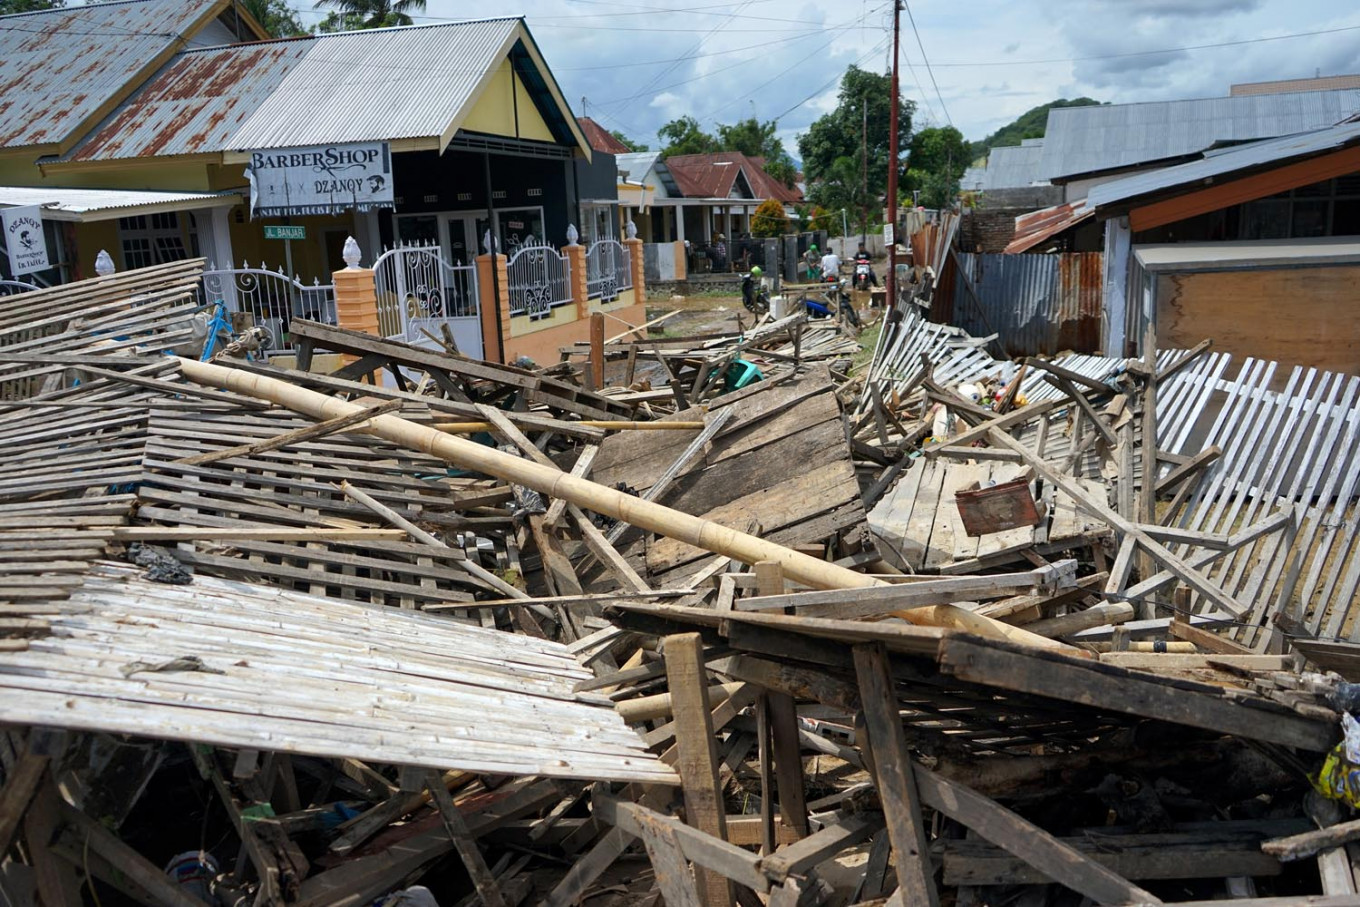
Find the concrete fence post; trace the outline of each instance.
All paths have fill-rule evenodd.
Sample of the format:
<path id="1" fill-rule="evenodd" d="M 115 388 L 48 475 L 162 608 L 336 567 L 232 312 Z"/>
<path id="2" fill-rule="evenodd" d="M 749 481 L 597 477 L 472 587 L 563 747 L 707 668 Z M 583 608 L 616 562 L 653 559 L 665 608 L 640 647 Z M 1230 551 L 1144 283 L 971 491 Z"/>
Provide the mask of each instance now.
<path id="1" fill-rule="evenodd" d="M 346 329 L 380 336 L 375 277 L 375 273 L 372 269 L 347 268 L 333 273 L 336 305 L 337 325 Z"/>
<path id="2" fill-rule="evenodd" d="M 629 250 L 629 262 L 634 292 L 634 298 L 635 304 L 645 304 L 646 298 L 645 268 L 643 244 L 641 239 L 634 237 L 622 240 L 623 245 Z"/>
<path id="3" fill-rule="evenodd" d="M 568 281 L 576 307 L 577 319 L 589 318 L 589 293 L 587 283 L 587 248 L 579 243 L 571 243 L 564 247 L 569 269 Z"/>
<path id="4" fill-rule="evenodd" d="M 479 307 L 482 333 L 483 358 L 491 362 L 504 363 L 504 343 L 510 339 L 511 327 L 508 269 L 508 258 L 501 254 L 493 255 L 484 253 L 476 258 L 480 303 Z"/>

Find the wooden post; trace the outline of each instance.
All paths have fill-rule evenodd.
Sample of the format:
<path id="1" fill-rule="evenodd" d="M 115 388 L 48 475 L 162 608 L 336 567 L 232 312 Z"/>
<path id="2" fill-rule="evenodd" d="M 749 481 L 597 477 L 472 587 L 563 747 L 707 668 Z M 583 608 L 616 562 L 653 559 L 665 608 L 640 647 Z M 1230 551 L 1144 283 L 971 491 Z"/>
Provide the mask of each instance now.
<path id="1" fill-rule="evenodd" d="M 446 829 L 468 872 L 484 907 L 507 907 L 507 902 L 498 884 L 470 832 L 465 820 L 453 800 L 439 772 L 429 770 L 425 775 L 425 783 L 439 811 Z"/>
<path id="2" fill-rule="evenodd" d="M 677 766 L 682 782 L 687 822 L 692 826 L 726 841 L 726 819 L 719 781 L 717 756 L 704 676 L 703 649 L 700 633 L 669 635 L 664 640 L 664 654 L 675 722 L 679 758 Z M 727 878 L 697 866 L 695 872 L 703 903 L 708 907 L 731 907 L 734 898 Z"/>
<path id="3" fill-rule="evenodd" d="M 1142 474 L 1137 519 L 1147 524 L 1156 524 L 1156 495 L 1158 466 L 1156 437 L 1157 425 L 1156 413 L 1157 381 L 1156 328 L 1150 321 L 1146 328 L 1143 342 L 1145 378 L 1142 399 L 1141 438 L 1141 456 Z M 1154 560 L 1144 551 L 1140 556 L 1139 576 L 1145 578 L 1156 572 Z M 1140 617 L 1151 619 L 1156 616 L 1150 601 L 1142 610 Z"/>
<path id="4" fill-rule="evenodd" d="M 590 355 L 589 382 L 591 390 L 598 390 L 604 387 L 604 337 L 605 333 L 604 316 L 602 312 L 596 312 L 590 315 Z"/>
<path id="5" fill-rule="evenodd" d="M 933 880 L 924 825 L 911 755 L 908 749 L 886 651 L 882 643 L 854 646 L 853 652 L 866 726 L 865 748 L 871 752 L 874 778 L 882 803 L 891 844 L 896 856 L 899 902 L 913 907 L 936 907 L 938 899 Z"/>
<path id="6" fill-rule="evenodd" d="M 773 751 L 781 817 L 785 825 L 793 828 L 799 837 L 806 837 L 809 832 L 795 700 L 786 693 L 770 691 L 766 694 L 770 727 L 773 737 Z M 754 567 L 758 594 L 762 596 L 782 594 L 785 590 L 783 571 L 778 562 L 759 562 Z"/>

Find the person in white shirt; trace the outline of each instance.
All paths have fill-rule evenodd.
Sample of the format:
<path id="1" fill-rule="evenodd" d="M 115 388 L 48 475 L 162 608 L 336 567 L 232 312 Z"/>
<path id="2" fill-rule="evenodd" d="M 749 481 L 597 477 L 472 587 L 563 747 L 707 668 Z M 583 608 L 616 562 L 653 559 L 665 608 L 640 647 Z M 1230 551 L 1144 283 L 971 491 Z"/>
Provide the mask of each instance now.
<path id="1" fill-rule="evenodd" d="M 822 257 L 820 266 L 822 277 L 824 280 L 830 277 L 838 277 L 840 268 L 840 258 L 831 250 L 829 249 Z"/>

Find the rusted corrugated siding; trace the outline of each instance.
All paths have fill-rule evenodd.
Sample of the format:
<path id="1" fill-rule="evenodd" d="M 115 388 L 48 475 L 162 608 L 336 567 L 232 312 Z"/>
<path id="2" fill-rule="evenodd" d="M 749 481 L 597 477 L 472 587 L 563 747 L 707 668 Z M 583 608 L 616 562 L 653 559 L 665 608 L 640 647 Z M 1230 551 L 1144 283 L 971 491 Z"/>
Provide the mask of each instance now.
<path id="1" fill-rule="evenodd" d="M 1067 352 L 1090 353 L 1098 351 L 1101 333 L 1102 253 L 1077 253 L 1018 255 L 961 253 L 957 256 L 961 271 L 954 286 L 952 323 L 978 336 L 999 335 L 993 346 L 1007 357 Z"/>

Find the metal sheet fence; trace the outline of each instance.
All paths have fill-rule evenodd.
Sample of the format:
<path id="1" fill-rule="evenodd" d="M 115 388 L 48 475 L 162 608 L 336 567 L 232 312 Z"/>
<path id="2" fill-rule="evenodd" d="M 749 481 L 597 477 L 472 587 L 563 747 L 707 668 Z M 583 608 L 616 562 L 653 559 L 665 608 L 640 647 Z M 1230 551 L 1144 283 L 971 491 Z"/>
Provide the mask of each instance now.
<path id="1" fill-rule="evenodd" d="M 957 253 L 958 279 L 954 284 L 950 322 L 980 337 L 998 335 L 991 345 L 996 353 L 1007 356 L 1054 355 L 1064 351 L 1092 354 L 1100 348 L 1103 287 L 1102 252 L 1014 255 Z"/>

